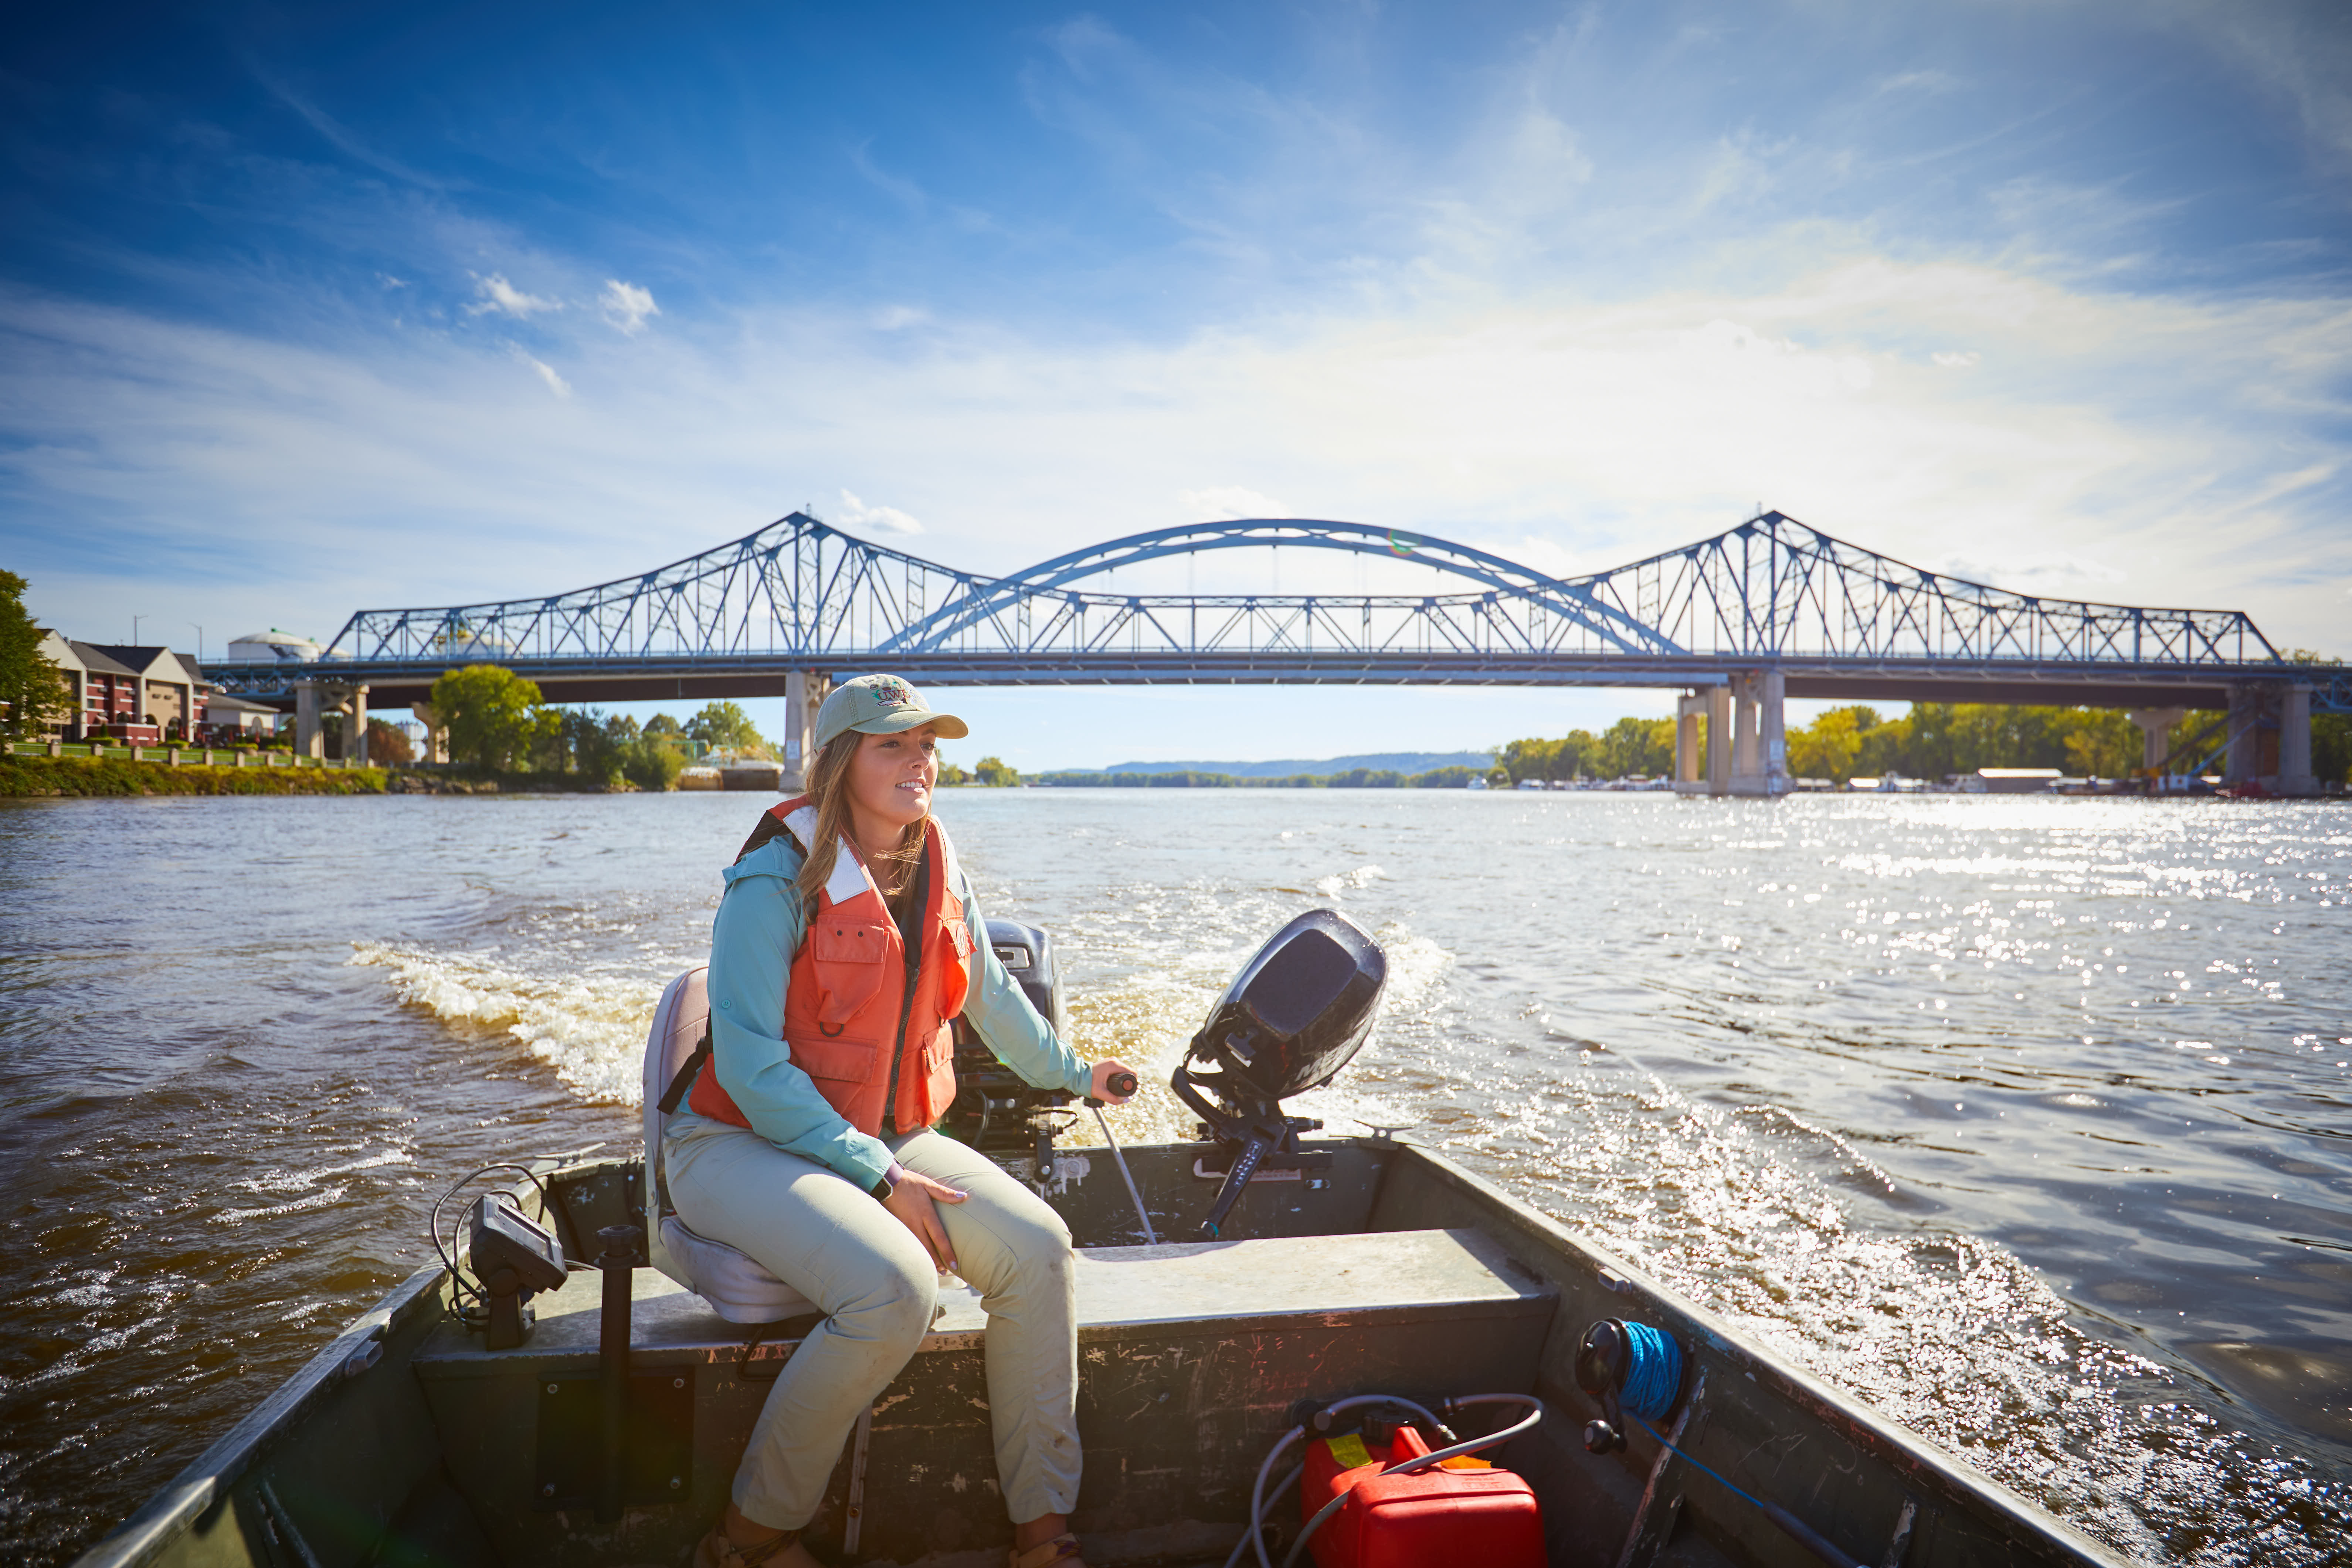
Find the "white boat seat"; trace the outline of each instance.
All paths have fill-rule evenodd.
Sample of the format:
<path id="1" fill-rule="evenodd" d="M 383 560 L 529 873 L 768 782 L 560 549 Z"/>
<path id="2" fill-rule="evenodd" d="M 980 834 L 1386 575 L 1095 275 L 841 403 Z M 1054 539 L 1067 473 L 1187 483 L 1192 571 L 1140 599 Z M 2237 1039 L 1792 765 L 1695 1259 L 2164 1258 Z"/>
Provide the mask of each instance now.
<path id="1" fill-rule="evenodd" d="M 703 1299 L 722 1320 L 741 1324 L 770 1322 L 817 1311 L 814 1303 L 748 1255 L 729 1245 L 699 1236 L 685 1225 L 669 1203 L 661 1164 L 662 1133 L 669 1119 L 659 1110 L 659 1100 L 708 1029 L 707 966 L 698 966 L 675 978 L 663 993 L 650 1027 L 643 1070 L 643 1126 L 646 1177 L 647 1256 L 654 1268 Z"/>

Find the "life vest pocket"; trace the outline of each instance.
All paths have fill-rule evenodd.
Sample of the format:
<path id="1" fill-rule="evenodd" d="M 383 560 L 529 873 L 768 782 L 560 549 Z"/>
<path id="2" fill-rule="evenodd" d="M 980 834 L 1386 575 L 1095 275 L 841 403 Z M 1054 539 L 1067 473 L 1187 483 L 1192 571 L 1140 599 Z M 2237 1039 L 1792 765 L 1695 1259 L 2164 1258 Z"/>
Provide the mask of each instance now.
<path id="1" fill-rule="evenodd" d="M 942 1018 L 953 1018 L 961 1014 L 969 992 L 975 965 L 972 957 L 976 946 L 968 923 L 960 918 L 947 917 L 940 921 L 947 941 L 941 957 L 940 978 L 940 1012 Z"/>
<path id="2" fill-rule="evenodd" d="M 804 1039 L 787 1042 L 791 1060 L 817 1083 L 861 1085 L 876 1080 L 875 1068 L 882 1047 L 874 1040 L 837 1039 Z"/>
<path id="3" fill-rule="evenodd" d="M 819 916 L 809 931 L 808 948 L 819 994 L 814 1016 L 820 1026 L 836 1033 L 872 1001 L 884 984 L 892 952 L 894 933 L 890 927 Z"/>

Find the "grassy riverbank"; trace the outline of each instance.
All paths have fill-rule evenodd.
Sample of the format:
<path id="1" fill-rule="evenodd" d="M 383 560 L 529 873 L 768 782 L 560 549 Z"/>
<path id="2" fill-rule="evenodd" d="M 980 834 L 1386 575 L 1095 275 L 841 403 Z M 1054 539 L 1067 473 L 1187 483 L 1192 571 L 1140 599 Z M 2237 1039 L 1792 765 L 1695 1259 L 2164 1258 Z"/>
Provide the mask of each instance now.
<path id="1" fill-rule="evenodd" d="M 16 797 L 168 795 L 290 795 L 566 794 L 635 793 L 635 784 L 612 784 L 574 773 L 542 772 L 498 773 L 474 769 L 400 770 L 368 767 L 180 765 L 147 759 L 0 754 L 0 798 Z"/>
<path id="2" fill-rule="evenodd" d="M 399 788 L 387 770 L 379 768 L 315 768 L 173 765 L 142 760 L 0 755 L 0 797 L 47 796 L 378 795 Z"/>

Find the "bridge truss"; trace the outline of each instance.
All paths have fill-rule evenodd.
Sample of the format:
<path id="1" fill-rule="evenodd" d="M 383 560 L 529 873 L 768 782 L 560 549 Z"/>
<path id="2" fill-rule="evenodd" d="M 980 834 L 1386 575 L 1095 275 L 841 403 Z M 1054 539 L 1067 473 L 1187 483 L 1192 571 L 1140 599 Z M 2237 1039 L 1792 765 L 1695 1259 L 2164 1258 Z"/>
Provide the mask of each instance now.
<path id="1" fill-rule="evenodd" d="M 462 661 L 495 661 L 540 681 L 556 701 L 764 690 L 792 669 L 842 673 L 885 667 L 932 683 L 1344 682 L 1639 685 L 1719 683 L 1739 669 L 1780 668 L 1792 695 L 1922 695 L 1980 700 L 2205 700 L 2236 679 L 2317 679 L 2319 705 L 2352 707 L 2352 689 L 2331 671 L 2288 667 L 2243 612 L 2114 605 L 2030 596 L 1912 567 L 1768 510 L 1717 536 L 1607 571 L 1564 579 L 1449 540 L 1341 521 L 1257 518 L 1135 533 L 992 579 L 852 536 L 800 511 L 733 542 L 639 575 L 549 597 L 355 614 L 320 665 L 215 668 L 225 689 L 270 696 L 295 673 L 387 686 L 383 701 Z M 1429 566 L 1438 587 L 1427 594 L 1117 593 L 1108 585 L 1119 568 L 1235 549 L 1318 550 Z"/>

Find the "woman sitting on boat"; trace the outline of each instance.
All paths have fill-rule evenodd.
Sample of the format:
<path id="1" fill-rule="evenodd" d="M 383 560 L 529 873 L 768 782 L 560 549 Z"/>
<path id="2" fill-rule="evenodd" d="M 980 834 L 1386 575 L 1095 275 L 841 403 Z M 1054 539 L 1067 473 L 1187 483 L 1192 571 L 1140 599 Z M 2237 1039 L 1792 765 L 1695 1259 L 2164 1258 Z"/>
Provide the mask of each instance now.
<path id="1" fill-rule="evenodd" d="M 692 1230 L 748 1254 L 828 1314 L 778 1374 L 732 1487 L 732 1504 L 697 1551 L 698 1568 L 813 1568 L 815 1561 L 799 1542 L 855 1422 L 909 1360 L 933 1319 L 940 1270 L 955 1270 L 981 1292 L 987 1312 L 986 1375 L 1001 1489 L 1014 1527 L 1012 1568 L 1084 1568 L 1067 1521 L 1080 1485 L 1074 1285 L 1069 1231 L 1041 1198 L 978 1152 L 931 1130 L 954 1099 L 952 1019 L 964 1016 L 996 1057 L 1030 1083 L 1120 1102 L 1108 1089 L 1118 1060 L 1087 1066 L 1036 1012 L 998 961 L 947 837 L 929 814 L 940 740 L 965 737 L 964 721 L 932 710 L 905 680 L 869 674 L 835 688 L 819 711 L 807 795 L 768 813 L 725 878 L 708 973 L 712 1054 L 664 1142 L 667 1189 Z"/>

